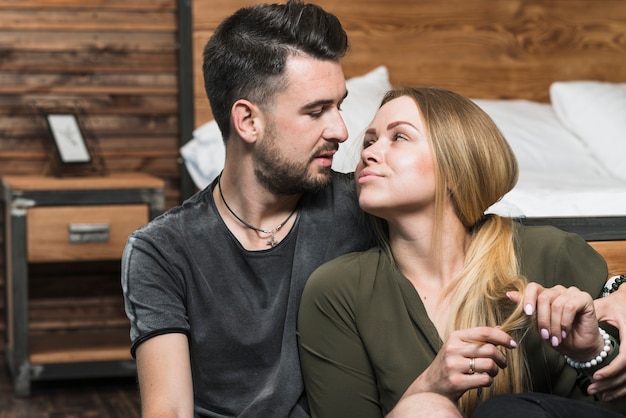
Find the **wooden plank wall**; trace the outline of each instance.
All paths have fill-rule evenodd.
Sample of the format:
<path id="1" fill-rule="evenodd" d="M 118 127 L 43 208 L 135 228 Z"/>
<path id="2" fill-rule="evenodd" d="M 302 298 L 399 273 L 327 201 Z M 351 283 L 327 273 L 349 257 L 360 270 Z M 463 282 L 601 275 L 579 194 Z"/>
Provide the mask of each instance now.
<path id="1" fill-rule="evenodd" d="M 40 125 L 32 105 L 69 107 L 77 105 L 85 111 L 84 123 L 98 140 L 108 172 L 143 172 L 162 178 L 166 183 L 166 209 L 175 205 L 180 201 L 179 126 L 177 18 L 177 2 L 173 0 L 0 0 L 0 175 L 35 174 L 45 173 L 47 165 Z M 4 330 L 4 277 L 0 282 L 0 328 Z"/>
<path id="2" fill-rule="evenodd" d="M 587 79 L 626 82 L 626 44 L 624 36 L 626 29 L 626 2 L 622 0 L 408 0 L 315 0 L 320 5 L 337 16 L 350 36 L 351 50 L 342 63 L 346 77 L 358 76 L 382 64 L 387 65 L 392 83 L 416 85 L 433 84 L 449 88 L 471 97 L 482 98 L 512 98 L 548 101 L 548 88 L 552 81 Z M 192 0 L 194 64 L 195 120 L 197 126 L 211 119 L 210 108 L 205 95 L 200 67 L 202 48 L 220 21 L 241 7 L 258 3 L 254 0 Z"/>

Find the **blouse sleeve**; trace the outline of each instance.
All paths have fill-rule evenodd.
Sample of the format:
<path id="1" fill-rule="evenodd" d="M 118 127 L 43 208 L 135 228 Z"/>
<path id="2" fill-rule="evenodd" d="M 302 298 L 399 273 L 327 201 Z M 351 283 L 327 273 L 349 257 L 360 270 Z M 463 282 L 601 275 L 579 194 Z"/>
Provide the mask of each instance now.
<path id="1" fill-rule="evenodd" d="M 551 227 L 527 227 L 522 231 L 521 252 L 522 273 L 531 281 L 537 282 L 547 287 L 562 285 L 566 287 L 575 286 L 597 298 L 600 294 L 608 274 L 608 270 L 604 259 L 582 238 L 576 234 L 566 233 Z M 540 339 L 537 332 L 528 333 L 526 348 L 532 376 L 534 390 L 541 392 L 549 392 L 572 398 L 594 402 L 593 397 L 587 395 L 585 389 L 579 383 L 581 376 L 572 368 L 566 364 L 563 356 Z"/>
<path id="2" fill-rule="evenodd" d="M 547 287 L 551 287 L 559 284 L 565 286 L 575 286 L 591 294 L 593 298 L 600 297 L 603 286 L 608 277 L 608 268 L 602 256 L 598 253 L 579 235 L 563 232 L 551 227 L 543 227 L 537 228 L 527 227 L 522 236 L 521 250 L 522 258 L 522 272 L 531 281 L 538 282 Z"/>
<path id="3" fill-rule="evenodd" d="M 350 254 L 323 265 L 315 271 L 309 279 L 303 293 L 298 320 L 298 334 L 301 363 L 306 390 L 313 417 L 327 417 L 340 418 L 344 417 L 375 418 L 382 417 L 375 377 L 366 352 L 355 323 L 356 298 L 360 273 L 358 255 Z"/>

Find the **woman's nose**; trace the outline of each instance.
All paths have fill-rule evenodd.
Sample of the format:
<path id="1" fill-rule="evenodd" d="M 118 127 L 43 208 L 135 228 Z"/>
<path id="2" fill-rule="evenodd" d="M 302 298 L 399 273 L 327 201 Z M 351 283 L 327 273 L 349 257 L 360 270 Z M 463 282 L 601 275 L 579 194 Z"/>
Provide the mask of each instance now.
<path id="1" fill-rule="evenodd" d="M 364 163 L 369 162 L 380 162 L 382 158 L 382 148 L 378 141 L 372 143 L 366 147 L 362 149 L 361 154 L 361 159 Z"/>

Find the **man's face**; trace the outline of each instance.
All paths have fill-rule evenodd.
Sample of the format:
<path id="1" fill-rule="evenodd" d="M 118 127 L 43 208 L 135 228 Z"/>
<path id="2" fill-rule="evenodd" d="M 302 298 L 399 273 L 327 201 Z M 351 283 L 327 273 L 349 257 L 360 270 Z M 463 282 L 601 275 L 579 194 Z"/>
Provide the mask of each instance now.
<path id="1" fill-rule="evenodd" d="M 254 169 L 258 180 L 272 192 L 280 194 L 295 194 L 325 187 L 331 181 L 331 169 L 332 159 L 340 143 L 347 139 L 348 133 L 339 111 L 342 102 L 346 95 L 345 80 L 340 63 L 331 61 L 323 61 L 305 56 L 292 56 L 288 59 L 286 71 L 287 88 L 275 96 L 273 102 L 265 112 L 265 128 L 263 134 L 254 150 Z"/>

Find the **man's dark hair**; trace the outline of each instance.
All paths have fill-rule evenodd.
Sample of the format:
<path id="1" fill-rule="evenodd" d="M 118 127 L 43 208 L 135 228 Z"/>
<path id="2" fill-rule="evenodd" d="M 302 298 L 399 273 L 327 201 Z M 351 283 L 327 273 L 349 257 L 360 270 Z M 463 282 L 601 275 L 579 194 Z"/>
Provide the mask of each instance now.
<path id="1" fill-rule="evenodd" d="M 220 24 L 204 48 L 203 57 L 203 70 L 206 90 L 214 117 L 226 141 L 230 133 L 230 114 L 233 103 L 239 99 L 246 99 L 261 106 L 269 104 L 275 94 L 286 87 L 287 80 L 283 77 L 286 62 L 289 54 L 301 53 L 318 59 L 338 61 L 347 52 L 348 44 L 347 36 L 337 17 L 314 4 L 305 4 L 299 0 L 290 0 L 285 4 L 260 4 L 240 9 Z"/>

